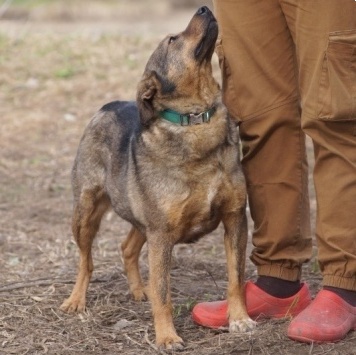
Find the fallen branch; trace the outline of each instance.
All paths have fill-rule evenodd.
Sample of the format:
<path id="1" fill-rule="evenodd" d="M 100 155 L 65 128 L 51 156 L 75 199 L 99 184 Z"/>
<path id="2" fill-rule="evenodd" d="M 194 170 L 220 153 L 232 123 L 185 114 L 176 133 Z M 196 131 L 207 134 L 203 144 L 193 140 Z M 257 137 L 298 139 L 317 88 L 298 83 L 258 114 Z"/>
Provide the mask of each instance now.
<path id="1" fill-rule="evenodd" d="M 64 279 L 47 279 L 43 278 L 41 279 L 37 279 L 28 281 L 20 282 L 14 282 L 0 287 L 0 292 L 12 291 L 13 290 L 31 287 L 40 286 L 49 286 L 55 283 L 62 284 L 72 284 L 74 283 L 74 279 L 70 280 Z M 94 279 L 89 283 L 99 283 L 108 282 L 108 280 L 106 279 Z"/>

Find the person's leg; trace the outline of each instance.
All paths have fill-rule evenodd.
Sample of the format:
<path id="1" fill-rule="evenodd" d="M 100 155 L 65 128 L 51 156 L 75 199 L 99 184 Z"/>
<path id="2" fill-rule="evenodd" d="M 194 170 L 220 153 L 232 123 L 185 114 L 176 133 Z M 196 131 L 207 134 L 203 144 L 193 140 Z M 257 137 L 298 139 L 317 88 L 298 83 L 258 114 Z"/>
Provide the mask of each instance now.
<path id="1" fill-rule="evenodd" d="M 311 242 L 309 218 L 309 207 L 307 183 L 307 167 L 304 135 L 301 129 L 297 76 L 294 44 L 278 0 L 262 1 L 258 0 L 240 1 L 219 0 L 215 2 L 215 10 L 219 25 L 221 41 L 217 48 L 222 69 L 224 102 L 233 118 L 239 122 L 239 128 L 243 149 L 243 167 L 246 178 L 251 215 L 254 222 L 252 261 L 257 267 L 259 277 L 256 284 L 262 290 L 258 290 L 250 284 L 246 287 L 246 294 L 248 310 L 253 317 L 257 311 L 269 316 L 281 316 L 282 308 L 275 311 L 270 302 L 278 304 L 279 300 L 271 299 L 272 296 L 287 299 L 290 307 L 293 302 L 296 307 L 294 314 L 301 309 L 292 297 L 300 290 L 301 264 L 311 257 Z M 212 312 L 224 314 L 224 306 L 218 303 L 218 309 L 204 304 L 196 307 L 193 311 L 193 318 L 201 325 L 201 313 Z M 304 308 L 310 299 L 309 293 L 305 292 L 302 303 Z M 264 306 L 260 309 L 261 301 Z"/>
<path id="2" fill-rule="evenodd" d="M 307 183 L 307 167 L 304 135 L 301 130 L 295 59 L 295 48 L 278 0 L 264 1 L 257 0 L 245 1 L 228 1 L 220 0 L 215 2 L 215 9 L 221 36 L 221 43 L 216 50 L 220 53 L 223 76 L 223 89 L 224 101 L 231 115 L 240 123 L 239 127 L 243 150 L 242 162 L 247 184 L 250 209 L 254 223 L 253 240 L 254 247 L 251 258 L 258 268 L 258 274 L 293 281 L 300 279 L 301 264 L 311 257 L 311 242 L 309 218 L 309 207 Z"/>
<path id="3" fill-rule="evenodd" d="M 312 138 L 314 144 L 315 158 L 314 178 L 317 200 L 317 215 L 316 232 L 319 264 L 323 277 L 324 288 L 309 307 L 293 320 L 288 331 L 291 338 L 303 341 L 336 341 L 345 336 L 349 330 L 356 328 L 356 168 L 356 1 L 352 0 L 313 0 L 282 0 L 282 7 L 296 44 L 302 108 L 302 125 L 304 132 Z M 322 316 L 327 314 L 327 320 Z"/>

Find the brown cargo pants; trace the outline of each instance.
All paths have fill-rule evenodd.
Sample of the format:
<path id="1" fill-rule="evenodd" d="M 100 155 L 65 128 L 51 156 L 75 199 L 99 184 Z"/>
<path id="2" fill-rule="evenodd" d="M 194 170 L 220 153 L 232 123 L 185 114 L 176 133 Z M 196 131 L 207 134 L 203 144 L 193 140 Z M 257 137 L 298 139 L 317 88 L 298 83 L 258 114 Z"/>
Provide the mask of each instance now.
<path id="1" fill-rule="evenodd" d="M 259 275 L 266 275 L 291 280 L 301 279 L 301 264 L 310 259 L 312 242 L 309 222 L 308 173 L 304 133 L 312 138 L 315 158 L 314 178 L 317 200 L 316 238 L 318 249 L 318 259 L 323 276 L 324 285 L 356 290 L 356 0 L 215 0 L 214 4 L 220 30 L 220 41 L 217 46 L 223 77 L 223 98 L 233 118 L 239 122 L 240 134 L 243 146 L 243 167 L 246 175 L 251 213 L 254 223 L 252 260 L 257 267 Z"/>

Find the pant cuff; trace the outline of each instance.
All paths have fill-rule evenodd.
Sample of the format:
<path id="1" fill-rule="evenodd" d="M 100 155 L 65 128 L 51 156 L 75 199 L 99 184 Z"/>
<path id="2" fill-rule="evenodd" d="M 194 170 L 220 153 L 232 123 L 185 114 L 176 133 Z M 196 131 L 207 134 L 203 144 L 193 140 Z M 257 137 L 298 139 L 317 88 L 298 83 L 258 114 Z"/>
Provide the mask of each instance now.
<path id="1" fill-rule="evenodd" d="M 354 291 L 356 291 L 356 278 L 354 277 L 343 277 L 335 275 L 323 275 L 323 279 L 322 284 L 324 286 L 328 286 L 340 288 L 349 290 Z"/>
<path id="2" fill-rule="evenodd" d="M 261 265 L 257 267 L 257 271 L 259 276 L 269 276 L 279 278 L 285 280 L 292 281 L 296 281 L 301 279 L 301 268 L 295 267 L 297 268 L 288 268 L 281 266 L 283 265 L 275 264 L 271 264 L 267 265 Z"/>

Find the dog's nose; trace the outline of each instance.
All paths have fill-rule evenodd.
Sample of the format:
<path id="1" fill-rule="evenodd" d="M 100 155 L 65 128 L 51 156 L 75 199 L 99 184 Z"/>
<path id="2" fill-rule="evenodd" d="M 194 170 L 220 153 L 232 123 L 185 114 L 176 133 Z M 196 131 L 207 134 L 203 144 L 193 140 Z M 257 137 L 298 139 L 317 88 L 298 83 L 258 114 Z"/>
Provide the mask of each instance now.
<path id="1" fill-rule="evenodd" d="M 199 8 L 196 14 L 199 15 L 203 15 L 210 12 L 209 8 L 207 6 L 203 6 Z"/>

